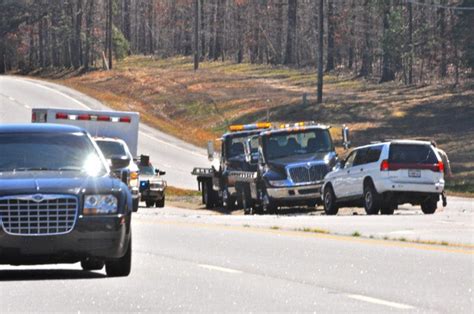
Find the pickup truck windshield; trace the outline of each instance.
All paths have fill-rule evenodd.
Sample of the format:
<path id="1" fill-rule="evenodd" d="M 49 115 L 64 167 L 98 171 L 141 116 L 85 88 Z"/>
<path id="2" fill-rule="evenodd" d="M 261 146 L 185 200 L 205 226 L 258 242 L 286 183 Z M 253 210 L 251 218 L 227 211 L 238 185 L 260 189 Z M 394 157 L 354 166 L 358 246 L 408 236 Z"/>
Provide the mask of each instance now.
<path id="1" fill-rule="evenodd" d="M 97 144 L 103 153 L 106 158 L 109 159 L 113 156 L 116 155 L 123 156 L 127 156 L 129 155 L 126 150 L 124 146 L 124 145 L 119 142 L 111 141 L 102 141 L 98 140 L 100 141 L 96 141 Z"/>
<path id="2" fill-rule="evenodd" d="M 273 160 L 287 157 L 297 155 L 314 154 L 320 152 L 328 152 L 333 150 L 333 145 L 328 130 L 322 130 L 318 129 L 316 130 L 311 130 L 295 133 L 296 132 L 281 133 L 277 133 L 264 138 L 264 150 L 267 160 Z"/>
<path id="3" fill-rule="evenodd" d="M 84 133 L 60 133 L 62 134 L 40 133 L 27 134 L 21 133 L 16 133 L 12 134 L 0 134 L 0 172 L 41 171 L 75 171 L 87 173 L 89 175 L 97 175 L 104 174 L 106 170 L 99 156 L 90 139 Z"/>
<path id="4" fill-rule="evenodd" d="M 155 168 L 152 166 L 139 166 L 140 173 L 144 175 L 148 175 L 152 176 L 156 174 L 155 172 Z"/>

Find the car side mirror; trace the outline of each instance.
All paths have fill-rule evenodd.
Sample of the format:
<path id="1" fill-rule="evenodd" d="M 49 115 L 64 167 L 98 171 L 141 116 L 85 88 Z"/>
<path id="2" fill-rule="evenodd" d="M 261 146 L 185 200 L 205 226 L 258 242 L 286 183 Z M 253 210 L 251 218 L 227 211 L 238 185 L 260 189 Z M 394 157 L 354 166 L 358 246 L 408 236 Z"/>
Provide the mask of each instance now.
<path id="1" fill-rule="evenodd" d="M 343 145 L 346 150 L 350 148 L 351 143 L 349 138 L 350 136 L 350 131 L 348 127 L 344 125 L 343 124 L 342 133 Z"/>
<path id="2" fill-rule="evenodd" d="M 208 141 L 207 148 L 208 159 L 209 161 L 213 161 L 214 159 L 214 153 L 215 153 L 213 141 Z"/>
<path id="3" fill-rule="evenodd" d="M 111 166 L 112 170 L 117 170 L 128 167 L 131 161 L 131 159 L 127 156 L 115 155 L 111 157 Z"/>

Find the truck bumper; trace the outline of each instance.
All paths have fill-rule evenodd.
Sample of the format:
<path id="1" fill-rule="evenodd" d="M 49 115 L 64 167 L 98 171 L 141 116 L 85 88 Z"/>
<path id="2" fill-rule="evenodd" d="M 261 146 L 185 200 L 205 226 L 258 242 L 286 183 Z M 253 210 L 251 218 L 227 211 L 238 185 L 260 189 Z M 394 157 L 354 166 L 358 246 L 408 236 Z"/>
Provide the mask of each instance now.
<path id="1" fill-rule="evenodd" d="M 151 190 L 146 190 L 142 191 L 141 195 L 141 199 L 145 201 L 148 200 L 159 200 L 163 199 L 164 194 L 164 190 L 162 189 L 149 189 Z"/>
<path id="2" fill-rule="evenodd" d="M 285 187 L 271 188 L 273 187 L 267 188 L 268 196 L 274 201 L 278 203 L 287 203 L 303 201 L 316 201 L 320 200 L 322 182 L 310 185 L 298 186 Z"/>
<path id="3" fill-rule="evenodd" d="M 377 180 L 375 188 L 376 188 L 377 192 L 381 193 L 388 192 L 411 192 L 432 193 L 436 193 L 438 194 L 443 192 L 445 185 L 445 181 L 441 180 L 437 182 L 422 182 L 418 183 L 408 182 L 400 182 L 391 180 L 388 178 L 383 180 Z"/>
<path id="4" fill-rule="evenodd" d="M 26 265 L 30 264 L 73 263 L 80 261 L 87 258 L 95 258 L 105 260 L 119 258 L 125 255 L 131 237 L 130 216 L 116 215 L 112 217 L 79 217 L 75 227 L 70 233 L 63 235 L 39 236 L 9 235 L 0 227 L 0 264 Z"/>

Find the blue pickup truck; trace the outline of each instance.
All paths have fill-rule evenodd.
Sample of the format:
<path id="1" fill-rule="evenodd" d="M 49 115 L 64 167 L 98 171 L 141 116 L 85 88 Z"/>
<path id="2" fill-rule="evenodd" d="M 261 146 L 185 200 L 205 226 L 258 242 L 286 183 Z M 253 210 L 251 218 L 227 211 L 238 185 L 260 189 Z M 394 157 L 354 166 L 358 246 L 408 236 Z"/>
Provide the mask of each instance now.
<path id="1" fill-rule="evenodd" d="M 85 271 L 100 270 L 105 266 L 107 275 L 112 277 L 129 275 L 131 268 L 132 244 L 131 222 L 132 208 L 132 197 L 128 187 L 110 170 L 120 169 L 129 161 L 119 157 L 113 158 L 110 167 L 99 149 L 86 131 L 77 127 L 45 124 L 41 125 L 30 124 L 16 125 L 0 125 L 0 264 L 25 265 L 80 262 Z"/>

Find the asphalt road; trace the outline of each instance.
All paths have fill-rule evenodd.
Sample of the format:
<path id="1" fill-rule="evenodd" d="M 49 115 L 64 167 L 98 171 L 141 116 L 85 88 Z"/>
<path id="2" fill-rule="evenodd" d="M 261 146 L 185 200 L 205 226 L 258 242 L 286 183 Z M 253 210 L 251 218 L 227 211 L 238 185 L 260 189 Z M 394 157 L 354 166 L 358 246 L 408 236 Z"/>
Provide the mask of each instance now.
<path id="1" fill-rule="evenodd" d="M 133 269 L 130 277 L 117 279 L 106 278 L 103 272 L 82 272 L 78 265 L 60 265 L 25 267 L 0 266 L 0 312 L 102 312 L 107 311 L 180 312 L 285 312 L 401 312 L 473 313 L 474 307 L 473 294 L 474 270 L 473 248 L 425 245 L 305 232 L 288 231 L 303 226 L 335 230 L 356 230 L 362 232 L 365 225 L 372 232 L 386 228 L 392 231 L 411 230 L 436 234 L 442 224 L 444 233 L 463 233 L 462 240 L 473 236 L 472 199 L 453 199 L 447 209 L 432 216 L 420 215 L 410 208 L 392 217 L 343 216 L 329 217 L 306 215 L 240 217 L 216 214 L 208 211 L 195 212 L 183 209 L 166 208 L 161 210 L 140 209 L 133 222 Z M 32 107 L 52 107 L 106 109 L 100 103 L 75 91 L 55 85 L 16 78 L 0 76 L 0 123 L 29 122 Z M 172 185 L 194 188 L 194 179 L 188 174 L 193 166 L 208 165 L 204 151 L 177 140 L 149 127 L 141 126 L 140 151 L 147 153 L 168 172 L 168 180 Z"/>
<path id="2" fill-rule="evenodd" d="M 51 108 L 111 110 L 98 101 L 81 93 L 65 87 L 50 83 L 34 80 L 8 76 L 0 76 L 0 123 L 26 123 L 31 122 L 31 108 Z M 140 128 L 139 141 L 139 154 L 149 154 L 153 163 L 167 172 L 166 178 L 169 184 L 176 187 L 191 189 L 197 189 L 195 178 L 190 175 L 193 167 L 209 167 L 206 151 L 179 140 L 155 129 L 142 124 Z"/>

